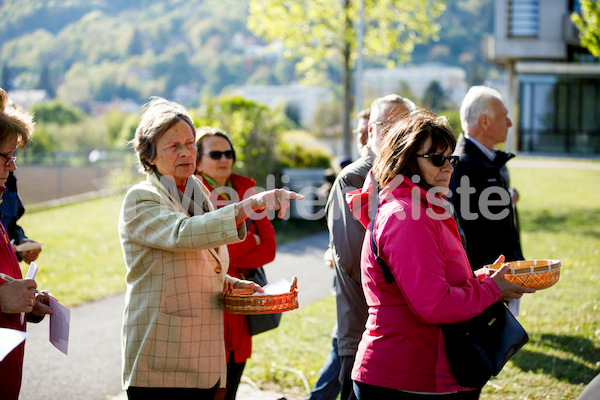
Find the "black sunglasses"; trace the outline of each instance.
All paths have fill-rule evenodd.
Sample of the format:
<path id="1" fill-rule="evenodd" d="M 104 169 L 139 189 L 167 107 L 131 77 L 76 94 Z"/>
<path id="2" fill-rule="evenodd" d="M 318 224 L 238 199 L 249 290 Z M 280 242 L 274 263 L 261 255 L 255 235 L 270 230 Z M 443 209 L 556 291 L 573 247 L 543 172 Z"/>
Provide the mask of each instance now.
<path id="1" fill-rule="evenodd" d="M 235 151 L 233 150 L 227 150 L 225 151 L 210 151 L 206 153 L 211 159 L 216 160 L 220 160 L 224 154 L 226 159 L 233 159 L 235 155 Z"/>
<path id="2" fill-rule="evenodd" d="M 437 167 L 441 167 L 445 164 L 446 160 L 448 160 L 451 166 L 454 167 L 456 166 L 459 160 L 459 156 L 452 155 L 452 156 L 447 157 L 442 155 L 436 154 L 425 154 L 421 155 L 417 154 L 416 157 L 428 158 L 432 161 L 433 165 Z"/>

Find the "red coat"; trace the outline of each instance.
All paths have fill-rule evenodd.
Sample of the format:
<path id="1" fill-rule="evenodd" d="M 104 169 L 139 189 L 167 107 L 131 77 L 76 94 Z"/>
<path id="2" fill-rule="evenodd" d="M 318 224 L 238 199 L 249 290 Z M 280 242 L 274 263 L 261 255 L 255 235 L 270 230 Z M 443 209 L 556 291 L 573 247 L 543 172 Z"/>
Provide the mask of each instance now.
<path id="1" fill-rule="evenodd" d="M 2 377 L 2 383 L 0 386 L 0 398 L 5 399 L 18 399 L 21 384 L 25 342 L 23 342 L 4 358 L 0 365 L 0 377 Z M 0 223 L 0 271 L 8 275 L 17 279 L 22 279 L 22 273 L 15 253 L 4 228 Z M 21 318 L 20 313 L 14 314 L 7 314 L 0 312 L 0 327 L 5 328 L 9 328 L 22 331 L 26 331 L 26 320 L 21 325 Z M 0 284 L 5 284 L 4 280 L 0 279 Z"/>
<path id="2" fill-rule="evenodd" d="M 251 269 L 255 269 L 273 261 L 276 253 L 276 243 L 274 229 L 269 219 L 265 217 L 258 220 L 253 220 L 248 226 L 247 236 L 244 241 L 226 246 L 229 252 L 230 262 L 228 275 L 238 278 L 243 278 Z M 243 362 L 251 356 L 252 348 L 251 336 L 248 331 L 247 321 L 245 315 L 231 314 L 224 312 L 225 342 L 227 359 L 229 363 L 229 355 L 232 349 L 235 355 L 235 362 Z M 241 200 L 248 197 L 252 194 L 256 193 L 254 189 L 256 182 L 252 179 L 240 175 L 232 174 L 230 177 L 233 187 Z M 221 199 L 215 206 L 219 208 L 225 205 Z M 254 234 L 260 237 L 261 242 L 258 246 Z M 213 190 L 203 178 L 203 182 L 209 190 Z"/>

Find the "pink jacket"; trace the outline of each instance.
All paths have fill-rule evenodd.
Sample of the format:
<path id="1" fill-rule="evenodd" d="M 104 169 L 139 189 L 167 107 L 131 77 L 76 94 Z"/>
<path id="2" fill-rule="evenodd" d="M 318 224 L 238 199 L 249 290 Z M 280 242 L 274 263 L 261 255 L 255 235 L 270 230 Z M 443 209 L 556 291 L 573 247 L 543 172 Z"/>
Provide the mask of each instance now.
<path id="1" fill-rule="evenodd" d="M 385 284 L 381 268 L 374 258 L 371 242 L 369 202 L 372 189 L 369 175 L 362 190 L 349 193 L 347 199 L 351 209 L 367 229 L 362 251 L 361 268 L 363 289 L 369 309 L 369 315 L 356 358 L 351 378 L 362 383 L 394 389 L 419 392 L 440 393 L 469 390 L 456 383 L 449 366 L 442 332 L 438 325 L 466 320 L 478 314 L 500 298 L 500 292 L 496 284 L 489 278 L 481 280 L 472 277 L 471 269 L 460 239 L 455 221 L 443 208 L 446 199 L 430 195 L 411 181 L 399 175 L 381 191 L 375 228 L 375 239 L 380 255 L 388 264 L 395 279 L 393 283 Z"/>

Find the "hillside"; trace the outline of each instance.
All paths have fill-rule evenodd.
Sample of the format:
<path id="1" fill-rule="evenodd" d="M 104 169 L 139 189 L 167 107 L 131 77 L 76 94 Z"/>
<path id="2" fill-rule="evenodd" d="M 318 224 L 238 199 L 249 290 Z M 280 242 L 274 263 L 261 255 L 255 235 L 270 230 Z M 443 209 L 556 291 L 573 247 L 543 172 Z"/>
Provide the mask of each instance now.
<path id="1" fill-rule="evenodd" d="M 204 94 L 219 94 L 229 87 L 244 84 L 287 84 L 294 80 L 294 61 L 283 58 L 283 50 L 275 46 L 266 46 L 246 29 L 247 0 L 4 0 L 0 2 L 0 87 L 21 89 L 42 88 L 64 101 L 86 109 L 90 101 L 108 101 L 115 98 L 129 98 L 142 103 L 152 94 L 175 98 L 194 106 Z M 492 0 L 459 0 L 448 2 L 448 9 L 439 22 L 442 28 L 439 42 L 418 47 L 413 56 L 414 62 L 436 61 L 461 66 L 472 74 L 472 80 L 482 79 L 489 66 L 480 71 L 482 64 L 480 47 L 483 34 L 491 30 Z M 334 85 L 341 75 L 332 61 L 332 67 L 325 73 L 324 80 Z"/>

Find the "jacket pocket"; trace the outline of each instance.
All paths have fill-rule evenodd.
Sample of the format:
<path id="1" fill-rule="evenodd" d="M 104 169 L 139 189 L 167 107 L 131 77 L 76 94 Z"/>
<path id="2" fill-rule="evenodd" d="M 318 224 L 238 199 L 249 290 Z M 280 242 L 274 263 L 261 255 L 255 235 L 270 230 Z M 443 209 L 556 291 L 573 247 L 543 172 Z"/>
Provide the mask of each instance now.
<path id="1" fill-rule="evenodd" d="M 160 313 L 158 315 L 155 338 L 149 360 L 149 367 L 154 370 L 169 372 L 199 372 L 199 366 L 201 355 L 201 329 L 200 320 L 197 318 L 181 317 Z"/>

